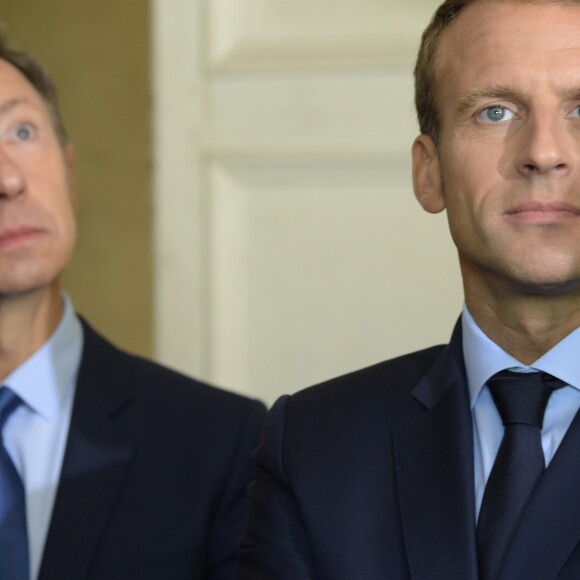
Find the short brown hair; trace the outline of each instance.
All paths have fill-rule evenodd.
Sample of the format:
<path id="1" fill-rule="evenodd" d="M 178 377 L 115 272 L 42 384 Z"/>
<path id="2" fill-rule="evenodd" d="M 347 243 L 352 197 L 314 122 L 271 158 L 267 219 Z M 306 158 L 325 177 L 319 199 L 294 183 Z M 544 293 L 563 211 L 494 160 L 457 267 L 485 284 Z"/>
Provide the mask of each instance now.
<path id="1" fill-rule="evenodd" d="M 437 144 L 440 139 L 440 120 L 437 106 L 436 87 L 439 67 L 437 61 L 436 54 L 441 34 L 465 7 L 471 4 L 477 0 L 446 0 L 437 10 L 423 33 L 414 73 L 415 77 L 415 104 L 421 133 L 431 136 Z"/>
<path id="2" fill-rule="evenodd" d="M 12 46 L 8 43 L 5 27 L 0 22 L 0 58 L 19 70 L 38 92 L 47 104 L 59 143 L 64 147 L 68 141 L 59 106 L 57 96 L 55 85 L 44 67 L 40 62 L 27 53 Z"/>
<path id="3" fill-rule="evenodd" d="M 455 20 L 460 12 L 470 5 L 483 0 L 445 0 L 436 11 L 430 23 L 423 33 L 414 73 L 415 77 L 415 104 L 421 133 L 431 136 L 436 144 L 440 143 L 441 133 L 440 119 L 437 104 L 437 95 L 436 86 L 440 64 L 437 57 L 437 49 L 442 32 Z M 522 4 L 528 3 L 533 4 L 557 4 L 562 5 L 579 4 L 580 0 L 510 0 L 514 2 Z"/>

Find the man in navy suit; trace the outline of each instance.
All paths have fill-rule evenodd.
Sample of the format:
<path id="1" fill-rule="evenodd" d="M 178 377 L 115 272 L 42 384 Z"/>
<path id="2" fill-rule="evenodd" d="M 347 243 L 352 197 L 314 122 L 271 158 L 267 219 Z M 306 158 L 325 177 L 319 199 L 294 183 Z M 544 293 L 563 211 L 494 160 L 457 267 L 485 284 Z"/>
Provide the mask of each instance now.
<path id="1" fill-rule="evenodd" d="M 251 473 L 251 452 L 257 442 L 265 411 L 261 403 L 199 383 L 151 362 L 119 351 L 76 315 L 68 297 L 61 293 L 59 280 L 75 244 L 77 199 L 73 171 L 73 152 L 66 137 L 51 80 L 38 62 L 0 39 L 0 378 L 1 423 L 0 468 L 0 573 L 3 580 L 100 580 L 235 579 L 236 557 L 246 509 L 245 489 Z"/>
<path id="2" fill-rule="evenodd" d="M 417 109 L 421 133 L 412 148 L 414 190 L 419 203 L 428 213 L 447 211 L 450 230 L 458 252 L 465 293 L 465 307 L 448 345 L 422 350 L 330 381 L 279 400 L 269 414 L 261 444 L 256 453 L 256 478 L 250 486 L 251 507 L 242 547 L 241 566 L 243 580 L 382 580 L 386 579 L 465 580 L 543 580 L 580 578 L 580 418 L 580 173 L 580 1 L 445 0 L 424 33 L 415 71 Z M 518 417 L 538 391 L 544 407 L 529 420 Z"/>

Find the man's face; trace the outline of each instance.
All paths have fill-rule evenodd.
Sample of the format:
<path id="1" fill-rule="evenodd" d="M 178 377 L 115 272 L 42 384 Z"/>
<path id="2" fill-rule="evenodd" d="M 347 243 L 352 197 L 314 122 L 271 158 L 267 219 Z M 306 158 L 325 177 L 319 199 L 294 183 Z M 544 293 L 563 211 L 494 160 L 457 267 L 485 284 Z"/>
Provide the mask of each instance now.
<path id="1" fill-rule="evenodd" d="M 443 137 L 437 149 L 426 135 L 418 138 L 413 149 L 415 192 L 424 209 L 433 212 L 447 210 L 450 229 L 459 253 L 466 288 L 506 284 L 520 292 L 552 292 L 580 287 L 580 6 L 560 6 L 545 4 L 521 4 L 492 0 L 477 2 L 464 10 L 442 35 L 439 48 L 441 63 L 438 80 L 438 100 Z"/>
<path id="2" fill-rule="evenodd" d="M 0 297 L 58 286 L 58 278 L 71 256 L 76 237 L 76 200 L 72 175 L 72 151 L 59 145 L 47 105 L 39 94 L 20 72 L 5 61 L 0 59 Z"/>

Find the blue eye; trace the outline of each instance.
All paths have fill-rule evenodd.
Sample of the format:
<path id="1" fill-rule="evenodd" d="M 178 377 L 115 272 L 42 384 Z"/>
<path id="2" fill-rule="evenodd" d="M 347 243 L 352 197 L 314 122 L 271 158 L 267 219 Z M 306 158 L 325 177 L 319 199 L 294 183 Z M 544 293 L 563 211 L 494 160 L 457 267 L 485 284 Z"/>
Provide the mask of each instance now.
<path id="1" fill-rule="evenodd" d="M 32 138 L 34 131 L 32 127 L 28 124 L 22 124 L 17 126 L 15 133 L 17 140 L 22 141 L 26 141 Z"/>
<path id="2" fill-rule="evenodd" d="M 496 123 L 512 119 L 514 116 L 513 112 L 505 107 L 497 105 L 493 105 L 495 106 L 488 107 L 482 110 L 479 115 L 482 120 Z"/>

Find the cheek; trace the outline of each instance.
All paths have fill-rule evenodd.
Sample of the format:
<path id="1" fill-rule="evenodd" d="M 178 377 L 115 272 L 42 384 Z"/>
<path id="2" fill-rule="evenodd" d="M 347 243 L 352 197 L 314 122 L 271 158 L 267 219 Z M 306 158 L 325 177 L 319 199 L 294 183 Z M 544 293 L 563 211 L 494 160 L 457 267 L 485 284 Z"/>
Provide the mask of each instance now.
<path id="1" fill-rule="evenodd" d="M 455 243 L 459 247 L 464 246 L 468 240 L 478 237 L 478 233 L 486 229 L 485 222 L 485 215 L 486 197 L 483 192 L 481 182 L 475 178 L 474 172 L 466 172 L 460 171 L 447 173 L 444 182 L 447 218 L 451 235 Z"/>
<path id="2" fill-rule="evenodd" d="M 60 227 L 62 236 L 67 239 L 68 243 L 72 246 L 76 240 L 77 225 L 76 210 L 72 200 L 67 199 L 63 206 L 60 216 Z"/>
<path id="3" fill-rule="evenodd" d="M 488 193 L 494 189 L 496 172 L 491 169 L 485 162 L 484 155 L 455 154 L 452 159 L 447 158 L 442 161 L 442 178 L 447 208 L 450 213 L 464 213 L 469 214 L 478 213 L 481 205 L 485 203 Z"/>
<path id="4" fill-rule="evenodd" d="M 53 196 L 52 203 L 45 203 L 41 211 L 44 216 L 45 222 L 47 226 L 53 235 L 54 245 L 52 251 L 55 251 L 66 262 L 72 254 L 76 242 L 77 230 L 77 224 L 76 213 L 72 202 L 66 191 L 63 195 Z"/>
<path id="5" fill-rule="evenodd" d="M 34 181 L 35 185 L 37 203 L 42 207 L 44 213 L 51 218 L 56 223 L 61 224 L 69 229 L 76 220 L 76 198 L 66 171 L 59 166 L 51 173 L 47 171 L 36 176 Z"/>

